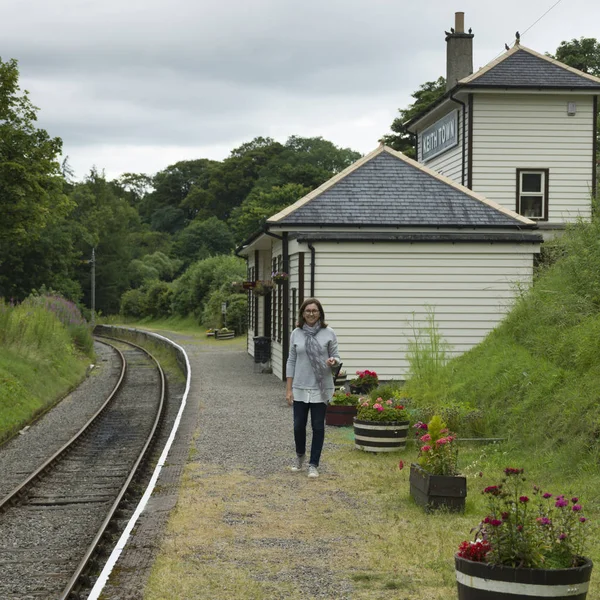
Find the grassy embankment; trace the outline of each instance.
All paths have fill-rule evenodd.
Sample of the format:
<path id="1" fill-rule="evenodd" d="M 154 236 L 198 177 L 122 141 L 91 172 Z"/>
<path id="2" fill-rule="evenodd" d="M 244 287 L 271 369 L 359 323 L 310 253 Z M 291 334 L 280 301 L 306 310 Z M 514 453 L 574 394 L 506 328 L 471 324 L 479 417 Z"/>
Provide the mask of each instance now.
<path id="1" fill-rule="evenodd" d="M 14 307 L 0 298 L 0 442 L 5 440 L 38 415 L 45 411 L 72 389 L 82 380 L 93 356 L 93 347 L 90 333 L 75 305 L 56 297 L 34 297 Z"/>
<path id="2" fill-rule="evenodd" d="M 238 470 L 212 472 L 204 466 L 191 461 L 184 477 L 180 499 L 145 596 L 150 599 L 196 598 L 258 600 L 265 598 L 304 599 L 308 597 L 298 580 L 280 574 L 312 570 L 327 581 L 339 581 L 339 594 L 330 597 L 370 600 L 389 598 L 431 600 L 457 597 L 452 555 L 485 514 L 483 487 L 498 483 L 504 466 L 524 467 L 529 482 L 555 494 L 578 495 L 589 519 L 587 556 L 600 565 L 600 543 L 597 524 L 600 514 L 600 284 L 600 224 L 579 224 L 558 242 L 547 245 L 547 255 L 557 258 L 553 265 L 539 269 L 533 289 L 521 295 L 508 317 L 480 346 L 443 366 L 435 366 L 440 354 L 423 348 L 421 369 L 405 388 L 412 398 L 411 408 L 414 418 L 441 412 L 460 437 L 496 437 L 504 440 L 496 444 L 460 443 L 459 468 L 469 479 L 465 514 L 426 514 L 409 498 L 408 465 L 417 457 L 414 442 L 401 453 L 380 456 L 356 451 L 349 429 L 328 428 L 327 436 L 326 469 L 320 479 L 302 486 L 287 473 L 257 478 Z M 593 573 L 588 600 L 600 600 L 598 573 Z M 435 331 L 430 328 L 421 340 L 435 338 Z M 226 520 L 233 513 L 244 526 Z M 398 460 L 402 459 L 406 466 L 399 471 Z"/>

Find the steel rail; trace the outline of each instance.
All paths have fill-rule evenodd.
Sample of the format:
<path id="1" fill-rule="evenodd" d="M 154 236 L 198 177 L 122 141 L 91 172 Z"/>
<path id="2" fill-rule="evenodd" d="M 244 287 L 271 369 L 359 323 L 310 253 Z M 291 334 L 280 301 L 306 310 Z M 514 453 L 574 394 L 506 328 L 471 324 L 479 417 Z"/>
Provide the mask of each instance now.
<path id="1" fill-rule="evenodd" d="M 68 450 L 72 447 L 75 442 L 83 435 L 100 415 L 107 409 L 119 390 L 125 377 L 127 366 L 124 356 L 121 351 L 113 347 L 117 352 L 121 360 L 121 372 L 118 380 L 113 390 L 101 407 L 96 412 L 84 425 L 77 434 L 76 434 L 48 459 L 10 492 L 0 501 L 0 514 L 15 502 L 16 498 L 23 493 L 27 487 L 42 476 L 42 474 Z"/>
<path id="2" fill-rule="evenodd" d="M 160 364 L 152 354 L 145 349 L 131 342 L 122 340 L 117 341 L 130 345 L 139 349 L 149 356 L 155 364 L 159 374 L 161 383 L 161 390 L 159 404 L 151 431 L 130 472 L 119 493 L 115 499 L 96 534 L 71 578 L 59 597 L 59 600 L 67 600 L 78 586 L 78 582 L 85 570 L 87 565 L 100 542 L 108 526 L 119 506 L 153 440 L 164 413 L 166 384 L 164 372 Z M 105 337 L 104 339 L 118 339 Z"/>

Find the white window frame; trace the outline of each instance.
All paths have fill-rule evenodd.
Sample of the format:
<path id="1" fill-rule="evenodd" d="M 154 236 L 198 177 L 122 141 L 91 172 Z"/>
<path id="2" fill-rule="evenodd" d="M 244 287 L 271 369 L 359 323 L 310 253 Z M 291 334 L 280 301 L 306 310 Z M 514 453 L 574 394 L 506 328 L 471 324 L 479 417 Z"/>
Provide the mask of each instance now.
<path id="1" fill-rule="evenodd" d="M 521 215 L 532 220 L 541 221 L 548 221 L 548 201 L 549 179 L 549 169 L 537 168 L 517 168 L 516 196 L 516 212 Z M 542 202 L 541 216 L 532 216 L 524 214 L 522 210 L 522 198 L 526 196 L 531 197 L 541 198 Z M 522 191 L 523 183 L 523 176 L 532 174 L 539 175 L 541 184 L 539 192 Z"/>

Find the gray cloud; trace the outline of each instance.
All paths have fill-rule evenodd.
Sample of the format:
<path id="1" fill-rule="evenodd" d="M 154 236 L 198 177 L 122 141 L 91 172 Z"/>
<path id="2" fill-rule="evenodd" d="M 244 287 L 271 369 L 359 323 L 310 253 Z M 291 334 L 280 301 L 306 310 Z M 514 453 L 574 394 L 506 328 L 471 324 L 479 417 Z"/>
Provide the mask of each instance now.
<path id="1" fill-rule="evenodd" d="M 19 59 L 22 87 L 30 90 L 33 103 L 40 107 L 39 124 L 64 140 L 65 152 L 80 175 L 94 163 L 112 176 L 131 170 L 151 172 L 167 166 L 172 158 L 224 158 L 231 148 L 258 135 L 273 135 L 283 140 L 290 135 L 322 135 L 337 144 L 366 152 L 374 148 L 380 135 L 387 132 L 398 108 L 410 104 L 410 96 L 421 84 L 445 74 L 444 31 L 453 26 L 454 10 L 465 10 L 465 25 L 474 29 L 475 68 L 483 66 L 502 52 L 505 42 L 511 44 L 516 30 L 523 32 L 522 43 L 540 52 L 554 51 L 562 40 L 597 36 L 593 26 L 600 21 L 600 5 L 584 0 L 562 1 L 526 33 L 527 28 L 549 9 L 547 0 L 514 1 L 465 0 L 454 8 L 441 0 L 418 3 L 399 0 L 306 0 L 302 3 L 279 0 L 256 0 L 252 3 L 233 0 L 217 2 L 182 0 L 102 0 L 20 0 L 4 8 L 0 25 L 1 57 Z"/>

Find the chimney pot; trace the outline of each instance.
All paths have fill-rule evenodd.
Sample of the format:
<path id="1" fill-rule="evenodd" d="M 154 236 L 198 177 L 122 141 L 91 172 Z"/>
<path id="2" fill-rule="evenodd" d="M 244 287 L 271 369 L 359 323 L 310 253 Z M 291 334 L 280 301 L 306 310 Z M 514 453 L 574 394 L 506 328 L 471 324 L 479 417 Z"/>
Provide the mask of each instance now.
<path id="1" fill-rule="evenodd" d="M 464 33 L 464 12 L 456 12 L 455 15 L 455 32 L 458 33 Z"/>

